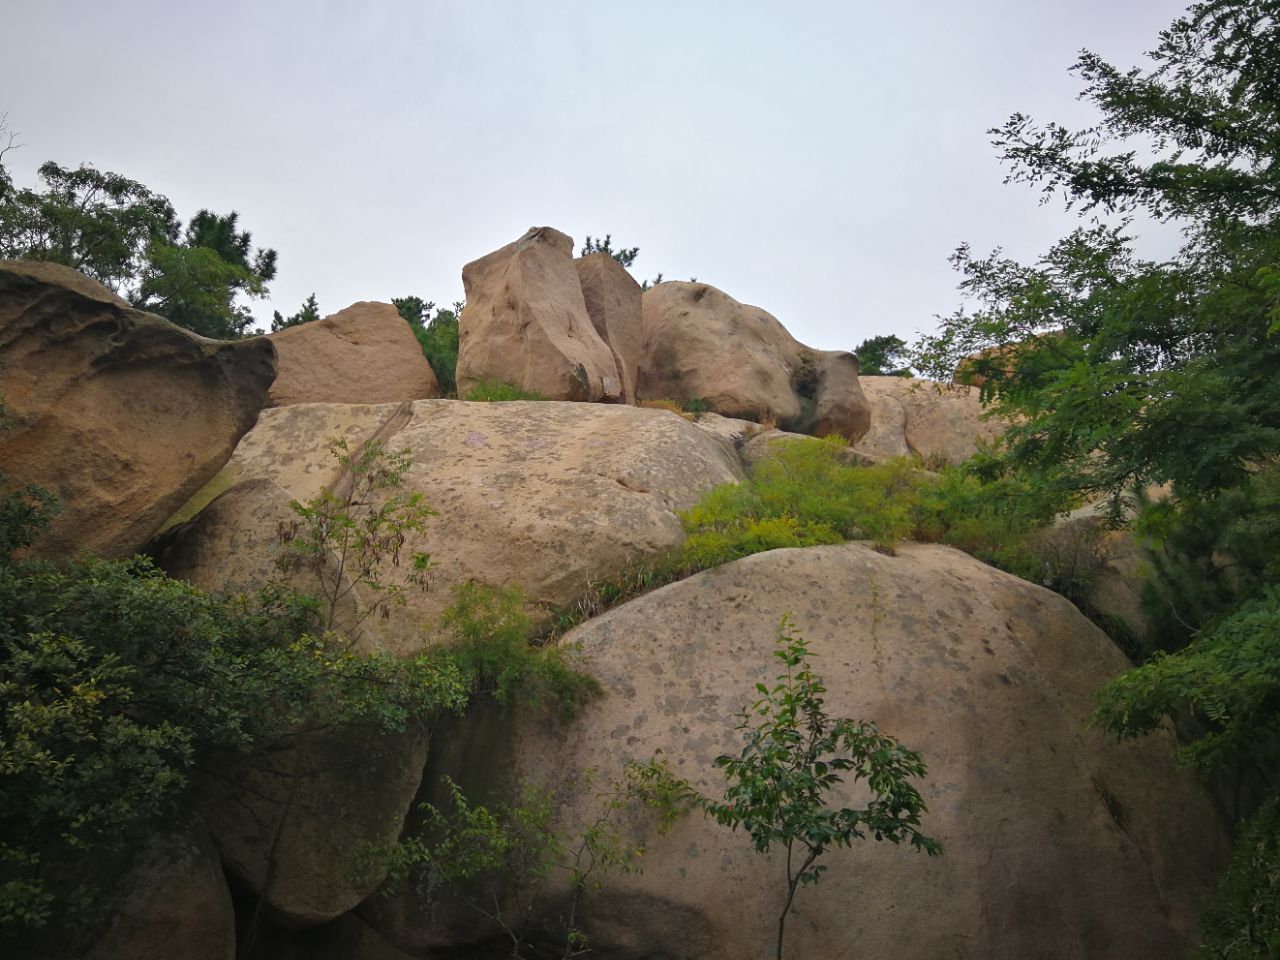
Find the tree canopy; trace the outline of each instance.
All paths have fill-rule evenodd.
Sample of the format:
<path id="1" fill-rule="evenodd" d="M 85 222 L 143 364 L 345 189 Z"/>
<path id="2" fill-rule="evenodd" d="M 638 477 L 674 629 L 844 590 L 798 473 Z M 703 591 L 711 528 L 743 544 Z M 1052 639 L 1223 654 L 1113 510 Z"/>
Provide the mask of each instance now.
<path id="1" fill-rule="evenodd" d="M 1074 68 L 1100 118 L 1095 126 L 1079 131 L 1016 114 L 990 133 L 1014 183 L 1030 184 L 1082 214 L 1082 224 L 1029 265 L 995 252 L 983 257 L 962 245 L 953 256 L 967 303 L 915 347 L 913 365 L 946 380 L 959 365 L 983 377 L 983 398 L 1014 423 L 989 471 L 1019 475 L 1078 498 L 1108 494 L 1118 523 L 1125 499 L 1140 508 L 1136 522 L 1149 548 L 1152 572 L 1146 589 L 1155 655 L 1104 689 L 1094 722 L 1123 737 L 1157 729 L 1169 714 L 1196 719 L 1182 758 L 1207 770 L 1226 768 L 1266 785 L 1267 801 L 1244 808 L 1236 859 L 1216 903 L 1204 917 L 1201 957 L 1274 957 L 1280 945 L 1280 848 L 1275 835 L 1280 799 L 1273 773 L 1280 732 L 1280 685 L 1274 666 L 1280 656 L 1280 537 L 1275 536 L 1280 507 L 1280 165 L 1280 9 L 1274 2 L 1203 0 L 1161 33 L 1148 67 L 1121 70 L 1086 50 Z M 1141 256 L 1134 236 L 1142 220 L 1181 228 L 1182 246 L 1165 261 Z M 1141 491 L 1150 483 L 1170 483 L 1173 496 L 1153 503 Z"/>
<path id="2" fill-rule="evenodd" d="M 167 198 L 120 174 L 101 171 L 86 163 L 73 170 L 50 161 L 39 168 L 43 189 L 15 188 L 0 153 L 0 258 L 59 262 L 87 274 L 140 308 L 154 312 L 205 336 L 226 340 L 248 333 L 254 319 L 242 299 L 263 297 L 276 273 L 277 251 L 253 247 L 250 231 L 240 229 L 238 214 L 200 210 L 184 227 Z M 0 136 L 10 149 L 13 143 L 0 124 Z"/>
<path id="3" fill-rule="evenodd" d="M 1207 495 L 1237 485 L 1280 447 L 1280 223 L 1280 167 L 1280 34 L 1273 5 L 1239 0 L 1214 0 L 1196 5 L 1161 35 L 1149 69 L 1119 70 L 1086 50 L 1075 67 L 1101 117 L 1097 126 L 1077 131 L 1017 114 L 990 133 L 1010 171 L 1006 182 L 1028 183 L 1093 217 L 1032 264 L 1021 264 L 996 252 L 981 258 L 964 245 L 952 256 L 971 306 L 945 319 L 938 334 L 921 342 L 915 363 L 936 377 L 948 379 L 962 358 L 981 353 L 973 368 L 985 377 L 984 392 L 1004 413 L 1026 419 L 1010 433 L 1009 458 L 1022 464 L 1065 466 L 1067 481 L 1080 489 L 1116 493 L 1135 483 L 1174 481 L 1183 495 Z M 1177 254 L 1165 262 L 1144 259 L 1135 249 L 1132 216 L 1139 214 L 1182 227 L 1186 239 Z"/>

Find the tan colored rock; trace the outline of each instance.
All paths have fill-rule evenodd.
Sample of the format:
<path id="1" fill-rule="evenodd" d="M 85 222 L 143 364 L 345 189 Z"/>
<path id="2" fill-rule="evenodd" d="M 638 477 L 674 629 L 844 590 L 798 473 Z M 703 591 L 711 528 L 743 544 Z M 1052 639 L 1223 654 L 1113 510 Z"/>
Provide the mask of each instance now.
<path id="1" fill-rule="evenodd" d="M 369 727 L 334 727 L 300 734 L 282 749 L 248 759 L 233 756 L 207 761 L 210 771 L 198 777 L 196 801 L 227 868 L 290 925 L 312 925 L 330 921 L 351 910 L 380 886 L 387 873 L 369 854 L 370 849 L 384 849 L 395 842 L 420 783 L 426 759 L 428 736 L 416 725 L 402 734 L 387 734 Z"/>
<path id="2" fill-rule="evenodd" d="M 222 343 L 198 337 L 156 316 L 138 311 L 92 280 L 57 264 L 0 261 L 0 390 L 13 425 L 0 433 L 0 467 L 11 481 L 38 484 L 55 493 L 63 509 L 33 550 L 42 556 L 65 556 L 81 549 L 115 558 L 137 552 L 174 510 L 207 482 L 227 460 L 238 439 L 253 425 L 275 375 L 275 349 L 265 338 Z"/>
<path id="3" fill-rule="evenodd" d="M 671 399 L 681 404 L 700 398 L 710 410 L 728 417 L 755 420 L 771 418 L 785 424 L 802 417 L 801 401 L 792 388 L 792 378 L 802 347 L 773 316 L 760 308 L 742 304 L 709 284 L 673 281 L 654 285 L 643 293 L 644 348 L 636 394 L 643 400 Z"/>
<path id="4" fill-rule="evenodd" d="M 871 407 L 861 388 L 858 359 L 854 353 L 829 351 L 820 353 L 816 362 L 818 378 L 813 427 L 809 432 L 818 437 L 837 435 L 855 443 L 868 432 L 871 422 Z"/>
<path id="5" fill-rule="evenodd" d="M 109 894 L 115 902 L 109 923 L 84 956 L 87 960 L 171 960 L 176 957 L 192 960 L 233 960 L 236 954 L 235 919 L 229 890 L 215 849 L 202 825 L 189 830 L 160 833 L 144 848 L 131 869 L 116 879 Z"/>
<path id="6" fill-rule="evenodd" d="M 911 378 L 879 376 L 861 378 L 861 387 L 871 406 L 871 424 L 869 432 L 855 445 L 855 449 L 877 460 L 903 456 L 918 456 L 928 465 L 956 464 L 973 455 L 980 444 L 992 442 L 1004 432 L 1004 423 L 995 419 L 987 419 L 976 388 Z"/>
<path id="7" fill-rule="evenodd" d="M 1184 956 L 1197 940 L 1197 919 L 1229 852 L 1213 806 L 1191 773 L 1176 767 L 1171 732 L 1121 744 L 1086 726 L 1099 684 L 1129 666 L 1120 652 L 1066 600 L 943 546 L 905 545 L 893 557 L 856 544 L 759 554 L 687 579 L 616 608 L 570 634 L 607 692 L 566 729 L 537 720 L 517 724 L 508 752 L 462 757 L 461 770 L 484 769 L 486 757 L 515 758 L 507 776 L 560 786 L 570 770 L 616 771 L 623 759 L 662 755 L 701 792 L 718 796 L 725 785 L 714 758 L 741 750 L 736 716 L 780 670 L 773 653 L 779 620 L 788 612 L 816 655 L 814 666 L 826 681 L 828 715 L 875 719 L 882 730 L 922 753 L 930 773 L 918 784 L 929 807 L 922 828 L 947 847 L 939 859 L 871 839 L 826 854 L 823 881 L 800 892 L 788 924 L 787 954 L 798 957 L 858 956 L 926 960 L 955 956 L 1002 960 L 1044 957 L 1102 960 Z M 747 838 L 695 814 L 646 844 L 643 876 L 609 874 L 584 894 L 579 919 L 594 948 L 609 956 L 737 960 L 770 954 L 785 880 L 779 852 L 762 858 Z M 559 789 L 567 829 L 585 823 L 596 802 L 574 789 Z M 863 792 L 847 785 L 834 792 L 833 804 L 855 802 Z"/>
<path id="8" fill-rule="evenodd" d="M 612 352 L 621 385 L 623 403 L 636 403 L 636 382 L 643 344 L 641 289 L 629 272 L 608 253 L 594 253 L 574 260 L 587 312 L 597 333 Z"/>
<path id="9" fill-rule="evenodd" d="M 287 519 L 285 499 L 309 500 L 337 479 L 337 466 L 327 450 L 328 438 L 340 434 L 356 448 L 366 438 L 379 437 L 388 449 L 412 451 L 405 487 L 419 492 L 437 512 L 423 537 L 411 537 L 405 551 L 424 550 L 432 554 L 436 572 L 429 591 L 411 594 L 405 607 L 392 609 L 388 621 L 364 624 L 372 645 L 408 655 L 428 645 L 457 584 L 472 580 L 495 585 L 519 585 L 537 605 L 567 604 L 582 596 L 590 582 L 675 546 L 684 536 L 676 512 L 692 505 L 708 488 L 742 478 L 736 456 L 693 424 L 666 412 L 620 406 L 545 402 L 477 403 L 437 400 L 395 406 L 298 405 L 264 411 L 258 427 L 243 440 L 225 472 L 210 484 L 214 492 L 232 491 L 251 480 L 266 481 L 285 493 L 244 495 L 244 508 L 222 510 L 220 502 L 174 533 L 160 560 L 168 571 L 205 587 L 246 586 L 271 568 L 278 519 Z"/>
<path id="10" fill-rule="evenodd" d="M 390 303 L 359 302 L 323 319 L 286 328 L 270 335 L 277 349 L 279 374 L 269 393 L 274 407 L 297 403 L 386 403 L 439 397 L 439 384 L 407 322 Z"/>
<path id="11" fill-rule="evenodd" d="M 647 289 L 642 296 L 644 344 L 636 395 L 642 400 L 670 399 L 682 405 L 700 399 L 709 410 L 727 417 L 779 423 L 787 430 L 817 435 L 838 434 L 854 441 L 867 431 L 871 412 L 859 385 L 856 355 L 844 352 L 812 350 L 795 340 L 776 318 L 759 308 L 741 303 L 712 286 L 699 283 L 665 282 Z"/>
<path id="12" fill-rule="evenodd" d="M 482 380 L 506 381 L 551 399 L 595 402 L 621 400 L 624 390 L 612 352 L 597 332 L 588 313 L 573 256 L 573 239 L 549 227 L 532 228 L 516 241 L 462 268 L 466 302 L 459 323 L 458 392 L 463 398 Z"/>

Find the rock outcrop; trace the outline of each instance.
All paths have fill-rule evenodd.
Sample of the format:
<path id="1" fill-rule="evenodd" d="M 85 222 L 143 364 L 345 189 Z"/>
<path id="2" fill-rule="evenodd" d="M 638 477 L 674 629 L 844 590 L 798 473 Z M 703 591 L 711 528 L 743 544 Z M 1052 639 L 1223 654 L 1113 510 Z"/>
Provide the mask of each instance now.
<path id="1" fill-rule="evenodd" d="M 216 851 L 203 827 L 194 822 L 189 830 L 160 832 L 141 850 L 131 868 L 115 879 L 107 895 L 113 900 L 112 920 L 83 956 L 88 960 L 171 960 L 177 956 L 191 960 L 233 960 L 237 953 L 232 899 Z"/>
<path id="2" fill-rule="evenodd" d="M 391 303 L 358 302 L 324 319 L 283 329 L 270 336 L 278 355 L 278 375 L 269 393 L 272 406 L 311 402 L 334 403 L 386 403 L 439 397 L 439 384 L 407 322 L 402 318 Z"/>
<path id="3" fill-rule="evenodd" d="M 614 402 L 623 399 L 624 391 L 613 353 L 597 332 L 588 312 L 574 259 L 572 238 L 549 227 L 532 228 L 518 240 L 463 267 L 463 279 L 466 301 L 459 323 L 459 351 L 456 376 L 459 396 L 465 398 L 479 381 L 504 381 L 554 400 Z"/>
<path id="4" fill-rule="evenodd" d="M 623 402 L 634 404 L 637 398 L 636 383 L 643 343 L 642 320 L 642 292 L 640 286 L 623 266 L 608 253 L 598 252 L 576 259 L 575 263 L 587 312 L 597 333 L 613 354 L 621 385 Z"/>
<path id="5" fill-rule="evenodd" d="M 422 538 L 413 536 L 404 550 L 430 552 L 436 573 L 428 591 L 410 595 L 406 606 L 392 609 L 388 620 L 364 626 L 374 645 L 406 655 L 428 644 L 456 585 L 469 581 L 522 587 L 533 603 L 552 606 L 577 600 L 590 582 L 673 547 L 683 536 L 677 514 L 714 486 L 742 478 L 735 453 L 691 423 L 666 412 L 621 406 L 545 402 L 477 403 L 438 400 L 399 405 L 302 405 L 265 410 L 257 427 L 242 441 L 230 463 L 187 513 L 215 494 L 242 499 L 243 509 L 223 509 L 229 500 L 215 500 L 211 508 L 172 533 L 160 559 L 170 573 L 213 590 L 253 587 L 270 570 L 277 546 L 277 521 L 289 518 L 288 499 L 312 499 L 337 479 L 337 466 L 328 449 L 328 437 L 344 436 L 354 448 L 375 436 L 390 450 L 408 449 L 412 456 L 405 483 L 438 512 Z"/>
<path id="6" fill-rule="evenodd" d="M 870 403 L 870 431 L 855 444 L 856 450 L 876 460 L 904 456 L 919 456 L 929 467 L 958 463 L 975 454 L 980 442 L 992 442 L 1003 433 L 1005 425 L 1000 420 L 986 418 L 977 388 L 902 377 L 861 377 L 862 392 Z"/>
<path id="7" fill-rule="evenodd" d="M 863 956 L 921 960 L 958 956 L 1000 959 L 1182 957 L 1195 942 L 1197 916 L 1229 849 L 1206 795 L 1191 773 L 1175 768 L 1172 733 L 1122 744 L 1085 725 L 1100 683 L 1128 666 L 1120 652 L 1066 600 L 946 547 L 908 544 L 891 557 L 856 544 L 768 552 L 699 574 L 614 609 L 570 634 L 607 692 L 568 728 L 535 720 L 516 723 L 508 750 L 459 757 L 459 772 L 498 774 L 552 786 L 569 830 L 590 824 L 599 802 L 586 788 L 563 785 L 565 770 L 617 771 L 623 759 L 661 755 L 700 792 L 716 796 L 725 788 L 715 757 L 741 750 L 737 717 L 780 670 L 773 655 L 780 618 L 788 612 L 816 655 L 829 715 L 871 719 L 926 759 L 929 776 L 918 784 L 929 807 L 922 828 L 947 848 L 938 859 L 868 838 L 849 849 L 827 851 L 822 883 L 801 890 L 788 925 L 788 954 L 801 957 Z M 691 814 L 668 835 L 647 837 L 643 875 L 604 875 L 583 894 L 577 917 L 592 943 L 610 957 L 729 960 L 762 955 L 773 940 L 784 884 L 781 854 L 758 855 L 748 837 Z M 374 924 L 404 947 L 406 935 L 390 908 Z M 864 793 L 846 782 L 831 802 L 857 802 Z"/>
<path id="8" fill-rule="evenodd" d="M 387 849 L 398 837 L 420 783 L 427 754 L 428 734 L 416 725 L 404 733 L 394 735 L 363 727 L 330 728 L 291 737 L 288 746 L 250 760 L 232 756 L 205 761 L 209 769 L 197 779 L 197 806 L 209 824 L 210 833 L 228 870 L 290 926 L 306 926 L 328 922 L 346 913 L 375 891 L 385 878 L 387 869 L 369 851 Z"/>
<path id="9" fill-rule="evenodd" d="M 0 261 L 0 389 L 11 423 L 0 435 L 0 466 L 12 481 L 38 484 L 56 494 L 62 509 L 33 550 L 43 556 L 64 556 L 82 549 L 113 558 L 137 551 L 166 519 L 224 465 L 240 437 L 254 424 L 275 375 L 275 349 L 267 338 L 222 343 L 198 337 L 156 316 L 136 310 L 102 286 L 71 269 L 54 264 Z"/>
<path id="10" fill-rule="evenodd" d="M 777 319 L 758 307 L 743 304 L 714 287 L 704 283 L 663 282 L 645 291 L 642 298 L 644 344 L 637 389 L 640 400 L 670 399 L 683 405 L 698 399 L 710 410 L 727 417 L 776 422 L 786 429 L 814 435 L 839 434 L 854 442 L 867 432 L 871 413 L 859 385 L 857 357 L 846 352 L 813 350 L 796 341 Z"/>
<path id="11" fill-rule="evenodd" d="M 741 303 L 716 288 L 704 283 L 667 281 L 653 286 L 643 293 L 644 348 L 637 390 L 640 399 L 670 399 L 682 404 L 699 398 L 712 411 L 727 417 L 755 420 L 771 418 L 785 425 L 801 418 L 801 400 L 791 384 L 802 347 L 770 313 Z"/>

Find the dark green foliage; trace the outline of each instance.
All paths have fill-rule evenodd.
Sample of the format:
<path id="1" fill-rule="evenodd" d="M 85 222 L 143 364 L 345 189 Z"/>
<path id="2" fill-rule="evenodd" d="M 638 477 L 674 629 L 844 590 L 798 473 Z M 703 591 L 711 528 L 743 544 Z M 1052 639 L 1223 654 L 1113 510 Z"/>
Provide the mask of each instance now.
<path id="1" fill-rule="evenodd" d="M 15 189 L 6 171 L 0 171 L 0 258 L 52 261 L 72 267 L 103 283 L 138 307 L 156 313 L 208 337 L 227 339 L 243 336 L 254 319 L 238 298 L 265 296 L 267 283 L 276 276 L 276 251 L 252 248 L 252 235 L 239 229 L 237 213 L 221 215 L 201 209 L 184 229 L 168 199 L 119 174 L 99 171 L 87 164 L 73 170 L 49 161 L 39 168 L 44 190 Z"/>
<path id="2" fill-rule="evenodd" d="M 320 316 L 316 295 L 312 293 L 308 297 L 298 312 L 286 318 L 278 311 L 273 311 L 273 317 L 270 329 L 273 333 L 286 328 L 318 320 Z"/>
<path id="3" fill-rule="evenodd" d="M 699 805 L 720 823 L 735 830 L 740 826 L 751 836 L 757 852 L 764 854 L 776 845 L 786 851 L 786 897 L 778 922 L 776 958 L 782 958 L 786 919 L 799 886 L 818 883 L 827 867 L 817 862 L 830 848 L 847 847 L 868 836 L 898 844 L 904 841 L 931 856 L 942 853 L 941 844 L 917 830 L 927 806 L 910 780 L 924 777 L 927 771 L 920 754 L 904 748 L 868 721 L 829 717 L 824 710 L 825 685 L 809 664 L 814 655 L 787 617 L 783 618 L 774 655 L 786 667 L 772 686 L 756 683 L 757 700 L 739 716 L 744 745 L 738 756 L 722 755 L 716 761 L 728 781 L 722 800 L 702 800 Z M 828 795 L 847 778 L 868 786 L 872 799 L 861 808 L 830 806 Z"/>
<path id="4" fill-rule="evenodd" d="M 1119 70 L 1086 50 L 1075 69 L 1086 85 L 1081 96 L 1102 114 L 1098 125 L 1079 132 L 1016 114 L 992 134 L 1015 182 L 1027 182 L 1085 212 L 1121 215 L 1120 223 L 1095 221 L 1074 231 L 1029 266 L 994 253 L 982 259 L 961 246 L 954 258 L 973 311 L 959 310 L 917 348 L 915 364 L 945 378 L 963 357 L 985 350 L 983 395 L 1014 421 L 1003 456 L 1006 470 L 1067 489 L 1112 495 L 1114 519 L 1123 519 L 1120 499 L 1151 483 L 1172 483 L 1173 500 L 1145 506 L 1138 528 L 1154 543 L 1146 600 L 1160 654 L 1104 689 L 1096 722 L 1125 737 L 1153 730 L 1167 714 L 1194 717 L 1197 730 L 1183 755 L 1200 766 L 1275 771 L 1280 604 L 1275 591 L 1280 517 L 1276 462 L 1280 451 L 1280 203 L 1280 21 L 1275 4 L 1244 0 L 1205 0 L 1162 32 L 1148 69 Z M 1276 910 L 1275 793 L 1256 821 L 1243 827 L 1244 839 L 1223 896 L 1206 916 L 1206 957 L 1280 957 L 1280 925 Z M 1163 263 L 1140 258 L 1128 233 L 1135 213 L 1181 226 L 1182 249 Z"/>
<path id="5" fill-rule="evenodd" d="M 1201 920 L 1203 939 L 1196 960 L 1273 960 L 1280 955 L 1280 799 L 1272 799 L 1263 806 L 1251 820 L 1236 844 L 1232 863 L 1215 899 Z"/>
<path id="6" fill-rule="evenodd" d="M 1168 263 L 1149 262 L 1135 255 L 1125 225 L 1081 227 L 1029 267 L 995 254 L 979 259 L 963 246 L 953 258 L 976 310 L 947 317 L 939 334 L 918 346 L 916 364 L 941 378 L 949 377 L 962 357 L 992 347 L 1018 350 L 1011 372 L 992 363 L 983 390 L 1008 414 L 1027 418 L 1010 431 L 1009 460 L 1028 466 L 1064 466 L 1080 488 L 1117 494 L 1138 483 L 1174 481 L 1181 496 L 1211 495 L 1241 482 L 1280 446 L 1280 339 L 1270 335 L 1278 303 L 1274 266 L 1280 259 L 1280 191 L 1274 158 L 1280 138 L 1280 112 L 1274 107 L 1280 27 L 1268 5 L 1235 0 L 1200 3 L 1162 35 L 1153 70 L 1118 71 L 1086 51 L 1076 69 L 1086 83 L 1084 95 L 1103 115 L 1098 128 L 1077 132 L 1052 124 L 1040 127 L 1019 113 L 993 133 L 1014 181 L 1035 183 L 1084 210 L 1135 211 L 1186 224 L 1186 244 Z M 1145 136 L 1154 140 L 1156 160 L 1128 148 L 1126 138 Z"/>
<path id="7" fill-rule="evenodd" d="M 863 340 L 853 351 L 859 359 L 859 373 L 864 376 L 910 376 L 908 343 L 894 335 L 882 335 Z"/>
<path id="8" fill-rule="evenodd" d="M 1280 757 L 1280 596 L 1280 586 L 1267 586 L 1257 598 L 1248 601 L 1204 627 L 1187 647 L 1175 655 L 1157 653 L 1147 664 L 1110 682 L 1101 693 L 1094 721 L 1120 736 L 1133 737 L 1155 731 L 1166 717 L 1191 705 L 1206 725 L 1180 752 L 1185 761 L 1208 771 L 1231 763 L 1250 763 L 1270 772 Z"/>
<path id="9" fill-rule="evenodd" d="M 571 717 L 601 692 L 597 680 L 575 668 L 572 649 L 555 644 L 535 645 L 535 623 L 525 609 L 523 593 L 513 588 L 492 587 L 470 582 L 457 587 L 454 604 L 447 610 L 441 623 L 451 638 L 450 654 L 471 686 L 473 696 L 484 696 L 506 706 L 520 699 L 545 706 L 555 706 L 563 716 Z"/>
<path id="10" fill-rule="evenodd" d="M 475 384 L 464 399 L 475 402 L 537 401 L 544 401 L 548 398 L 535 391 L 527 391 L 516 385 L 505 381 L 487 380 L 481 380 Z"/>
<path id="11" fill-rule="evenodd" d="M 74 938 L 82 926 L 95 920 L 107 864 L 175 812 L 193 769 L 212 752 L 262 756 L 279 747 L 298 725 L 373 724 L 387 731 L 403 731 L 410 719 L 464 706 L 469 682 L 448 653 L 433 652 L 402 661 L 385 654 L 356 656 L 345 638 L 315 628 L 332 623 L 332 607 L 275 586 L 251 598 L 220 599 L 164 576 L 143 558 L 115 562 L 84 557 L 62 566 L 12 556 L 44 522 L 49 496 L 38 489 L 5 493 L 0 504 L 0 677 L 0 942 L 48 928 L 48 936 Z M 324 542 L 350 561 L 350 576 L 358 576 L 366 538 L 375 541 L 374 553 L 387 560 L 386 527 L 403 521 L 394 497 L 382 507 L 317 515 L 316 524 L 340 529 Z M 370 501 L 386 486 L 361 482 L 361 472 L 378 479 L 385 458 L 374 457 L 374 468 L 349 462 L 358 494 Z"/>
<path id="12" fill-rule="evenodd" d="M 134 304 L 205 336 L 217 339 L 232 339 L 245 335 L 254 320 L 249 309 L 236 301 L 241 296 L 260 298 L 267 294 L 266 284 L 276 276 L 277 251 L 270 249 L 253 250 L 251 233 L 239 230 L 237 212 L 221 215 L 203 209 L 192 218 L 180 240 L 176 236 L 155 239 L 149 247 Z"/>
<path id="13" fill-rule="evenodd" d="M 124 296 L 134 291 L 148 259 L 148 250 L 153 241 L 166 239 L 177 230 L 176 215 L 168 200 L 129 178 L 85 165 L 73 170 L 48 161 L 38 170 L 45 189 L 12 188 L 0 198 L 0 258 L 53 261 L 80 270 Z"/>
<path id="14" fill-rule="evenodd" d="M 86 893 L 65 865 L 92 851 L 120 849 L 153 819 L 172 811 L 196 761 L 208 749 L 252 752 L 270 749 L 290 726 L 301 722 L 375 723 L 388 730 L 402 729 L 410 716 L 462 705 L 463 681 L 456 665 L 440 657 L 401 662 L 385 655 L 354 656 L 340 640 L 306 635 L 315 607 L 278 591 L 250 601 L 223 601 L 163 576 L 145 560 L 109 561 L 83 559 L 62 568 L 30 561 L 9 561 L 0 570 L 0 921 L 38 927 L 60 914 Z"/>
<path id="15" fill-rule="evenodd" d="M 632 266 L 640 251 L 638 247 L 624 248 L 614 251 L 611 245 L 611 235 L 607 234 L 602 240 L 595 240 L 588 234 L 579 255 L 586 256 L 595 253 L 607 253 L 621 265 L 628 268 Z"/>
<path id="16" fill-rule="evenodd" d="M 459 320 L 464 304 L 456 301 L 451 309 L 438 308 L 432 317 L 433 303 L 414 296 L 394 298 L 392 302 L 409 324 L 435 374 L 443 397 L 457 397 L 456 372 L 459 338 Z"/>

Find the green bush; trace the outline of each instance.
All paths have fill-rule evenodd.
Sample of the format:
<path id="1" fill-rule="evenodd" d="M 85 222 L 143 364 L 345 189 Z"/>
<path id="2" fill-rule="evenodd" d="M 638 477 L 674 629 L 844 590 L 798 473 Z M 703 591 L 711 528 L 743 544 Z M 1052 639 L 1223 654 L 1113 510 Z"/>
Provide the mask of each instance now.
<path id="1" fill-rule="evenodd" d="M 436 377 L 443 397 L 457 397 L 456 370 L 459 345 L 459 321 L 463 303 L 455 302 L 452 309 L 435 308 L 435 304 L 416 296 L 398 297 L 391 301 L 409 325 Z"/>
<path id="2" fill-rule="evenodd" d="M 716 486 L 680 516 L 687 536 L 681 546 L 664 556 L 592 583 L 584 597 L 571 607 L 555 611 L 552 634 L 564 632 L 588 618 L 640 594 L 703 570 L 771 549 L 836 544 L 852 539 L 868 539 L 887 553 L 902 539 L 948 543 L 1034 582 L 1051 582 L 1063 572 L 1029 546 L 1028 535 L 1050 523 L 1067 502 L 1060 492 L 1014 478 L 983 478 L 981 460 L 975 466 L 947 467 L 939 474 L 928 473 L 907 457 L 868 467 L 850 465 L 845 440 L 830 437 L 780 440 L 772 444 L 770 457 L 755 464 L 743 483 Z"/>
<path id="3" fill-rule="evenodd" d="M 523 593 L 513 587 L 501 588 L 470 582 L 456 588 L 454 602 L 441 621 L 451 640 L 449 655 L 469 684 L 472 696 L 486 696 L 505 706 L 519 697 L 535 704 L 557 706 L 563 716 L 572 716 L 601 691 L 596 679 L 574 668 L 571 650 L 555 644 L 535 645 L 535 624 L 525 608 Z"/>
<path id="4" fill-rule="evenodd" d="M 284 592 L 269 592 L 251 600 L 222 600 L 160 574 L 145 558 L 122 561 L 79 559 L 63 567 L 12 558 L 0 565 L 0 909 L 0 931 L 11 934 L 50 923 L 74 924 L 73 904 L 93 901 L 91 870 L 67 870 L 91 853 L 124 849 L 154 820 L 172 814 L 197 760 L 211 750 L 251 753 L 271 749 L 291 727 L 302 722 L 377 724 L 387 730 L 402 730 L 410 717 L 463 706 L 466 688 L 457 665 L 438 655 L 405 662 L 386 655 L 356 656 L 337 638 L 309 636 L 316 606 Z"/>
<path id="5" fill-rule="evenodd" d="M 540 401 L 546 401 L 547 397 L 535 391 L 526 391 L 514 384 L 505 381 L 491 380 L 481 380 L 476 383 L 464 399 L 475 402 Z"/>

